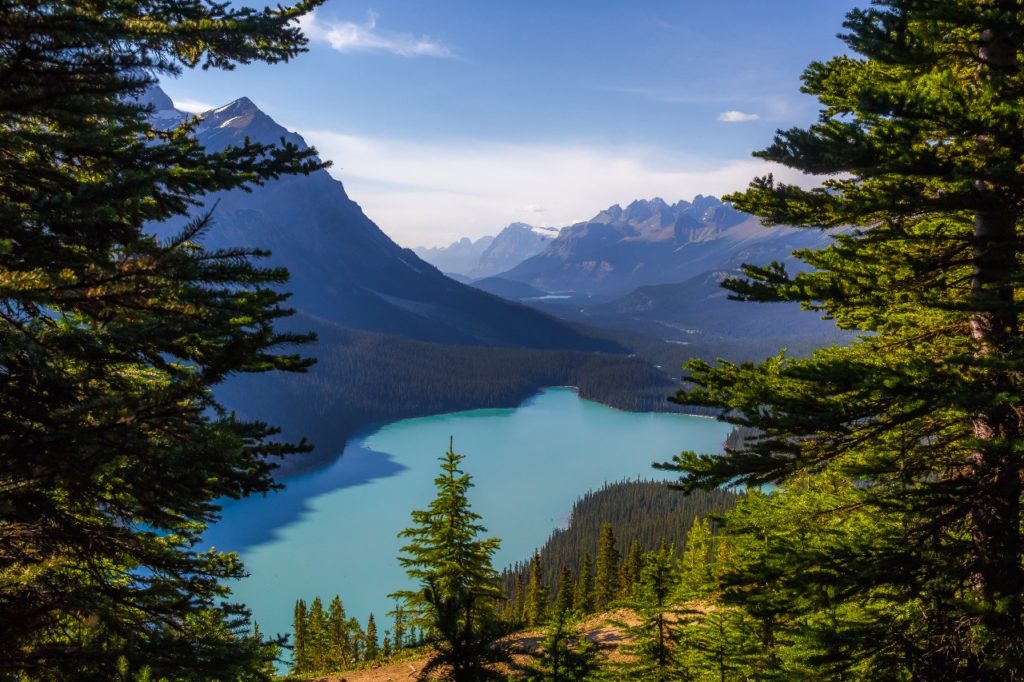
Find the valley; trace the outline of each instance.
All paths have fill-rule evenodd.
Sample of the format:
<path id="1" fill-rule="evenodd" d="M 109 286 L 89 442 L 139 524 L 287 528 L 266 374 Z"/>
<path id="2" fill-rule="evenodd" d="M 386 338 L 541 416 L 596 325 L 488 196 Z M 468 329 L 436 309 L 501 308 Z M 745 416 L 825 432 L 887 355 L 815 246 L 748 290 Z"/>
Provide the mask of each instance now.
<path id="1" fill-rule="evenodd" d="M 656 198 L 608 208 L 586 222 L 560 228 L 541 228 L 518 222 L 490 237 L 460 240 L 448 247 L 410 250 L 393 242 L 325 170 L 271 181 L 262 186 L 211 195 L 204 204 L 213 211 L 213 225 L 201 238 L 205 248 L 250 247 L 269 250 L 266 264 L 289 270 L 288 302 L 297 314 L 280 322 L 281 329 L 298 334 L 314 332 L 318 341 L 295 350 L 318 360 L 305 374 L 241 375 L 217 389 L 222 402 L 240 416 L 279 424 L 286 439 L 308 438 L 315 450 L 282 462 L 285 474 L 325 464 L 340 454 L 348 440 L 363 429 L 399 419 L 487 407 L 513 407 L 547 386 L 577 385 L 582 396 L 626 411 L 687 411 L 665 400 L 678 389 L 684 362 L 689 358 L 758 359 L 786 346 L 798 355 L 842 337 L 831 323 L 791 305 L 747 305 L 727 300 L 718 283 L 745 262 L 761 264 L 777 258 L 790 261 L 793 248 L 824 243 L 819 231 L 759 227 L 756 220 L 709 196 L 670 204 Z M 268 143 L 282 140 L 306 149 L 306 142 L 268 117 L 247 97 L 199 115 L 196 137 L 214 150 L 247 139 Z M 188 118 L 156 87 L 146 93 L 157 124 L 170 125 Z M 169 234 L 179 222 L 153 226 L 158 235 Z"/>

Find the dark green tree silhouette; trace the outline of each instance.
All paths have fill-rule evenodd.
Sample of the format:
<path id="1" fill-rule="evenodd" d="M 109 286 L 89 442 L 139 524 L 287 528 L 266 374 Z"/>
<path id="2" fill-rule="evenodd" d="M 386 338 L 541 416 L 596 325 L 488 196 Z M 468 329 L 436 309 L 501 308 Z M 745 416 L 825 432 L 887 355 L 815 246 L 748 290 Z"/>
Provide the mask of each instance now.
<path id="1" fill-rule="evenodd" d="M 371 612 L 368 617 L 365 633 L 363 660 L 370 661 L 377 659 L 380 653 L 380 644 L 377 631 L 376 622 L 373 614 Z"/>
<path id="2" fill-rule="evenodd" d="M 397 653 L 406 647 L 406 643 L 407 629 L 405 619 L 405 614 L 400 604 L 396 604 L 393 614 L 394 622 L 392 630 L 393 634 L 393 641 L 392 650 Z"/>
<path id="3" fill-rule="evenodd" d="M 327 631 L 328 647 L 327 668 L 331 670 L 339 670 L 350 666 L 354 661 L 352 650 L 349 625 L 344 606 L 340 597 L 336 595 L 332 600 L 328 608 L 327 617 Z"/>
<path id="4" fill-rule="evenodd" d="M 547 619 L 549 596 L 545 585 L 539 553 L 535 551 L 530 563 L 530 569 L 529 580 L 527 584 L 526 611 L 525 621 L 528 626 L 535 626 L 543 624 Z"/>
<path id="5" fill-rule="evenodd" d="M 300 598 L 296 603 L 294 608 L 293 627 L 292 672 L 297 674 L 310 671 L 309 654 L 307 647 L 307 625 L 308 619 L 306 602 Z"/>
<path id="6" fill-rule="evenodd" d="M 287 280 L 286 271 L 256 265 L 262 252 L 244 249 L 206 250 L 197 244 L 205 231 L 217 228 L 209 215 L 196 210 L 204 196 L 322 167 L 313 151 L 248 143 L 211 154 L 190 137 L 188 125 L 169 131 L 154 130 L 138 96 L 159 78 L 194 67 L 231 69 L 237 63 L 288 61 L 305 48 L 295 20 L 320 2 L 311 0 L 259 9 L 202 0 L 143 0 L 119 2 L 37 1 L 4 3 L 0 15 L 0 353 L 0 628 L 0 675 L 113 679 L 119 669 L 150 670 L 154 678 L 187 676 L 193 679 L 259 679 L 274 648 L 249 637 L 248 612 L 229 601 L 224 581 L 244 575 L 236 555 L 200 549 L 203 531 L 219 514 L 218 500 L 272 490 L 273 458 L 304 448 L 271 440 L 273 427 L 235 418 L 215 400 L 212 389 L 232 373 L 303 369 L 308 363 L 279 349 L 302 338 L 274 331 L 285 295 L 271 288 Z M 145 227 L 169 220 L 187 224 L 177 234 L 159 241 Z"/>
<path id="7" fill-rule="evenodd" d="M 620 568 L 619 575 L 619 593 L 620 597 L 628 599 L 630 596 L 634 585 L 639 579 L 642 567 L 642 552 L 639 540 L 634 538 Z"/>
<path id="8" fill-rule="evenodd" d="M 563 612 L 571 612 L 573 609 L 574 592 L 575 582 L 571 571 L 567 566 L 563 566 L 560 574 L 556 596 L 552 608 L 552 614 L 556 615 Z"/>
<path id="9" fill-rule="evenodd" d="M 601 528 L 598 544 L 594 585 L 594 605 L 597 610 L 602 609 L 616 597 L 619 591 L 619 569 L 620 553 L 616 545 L 616 540 L 613 528 L 610 523 L 604 523 Z"/>
<path id="10" fill-rule="evenodd" d="M 594 601 L 594 584 L 593 563 L 589 553 L 585 553 L 581 563 L 580 572 L 576 582 L 573 599 L 573 607 L 575 611 L 581 614 L 585 614 L 593 612 L 595 606 Z"/>
<path id="11" fill-rule="evenodd" d="M 435 480 L 437 495 L 427 509 L 412 512 L 413 526 L 401 532 L 400 536 L 408 540 L 399 559 L 411 580 L 419 585 L 419 589 L 398 591 L 391 596 L 401 600 L 408 614 L 427 634 L 427 641 L 436 651 L 420 673 L 424 679 L 437 670 L 444 670 L 456 682 L 500 678 L 492 664 L 509 659 L 499 641 L 505 630 L 497 617 L 495 606 L 502 597 L 491 558 L 501 542 L 496 538 L 479 538 L 486 530 L 479 522 L 481 517 L 470 509 L 468 491 L 472 486 L 471 477 L 459 468 L 465 456 L 455 453 L 451 442 L 447 453 L 441 457 L 441 473 Z"/>

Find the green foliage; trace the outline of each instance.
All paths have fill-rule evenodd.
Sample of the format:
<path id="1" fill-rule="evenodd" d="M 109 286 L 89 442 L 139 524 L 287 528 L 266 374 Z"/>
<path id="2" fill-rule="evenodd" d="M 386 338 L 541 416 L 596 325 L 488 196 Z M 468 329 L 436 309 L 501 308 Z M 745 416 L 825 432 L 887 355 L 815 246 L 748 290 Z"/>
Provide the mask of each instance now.
<path id="1" fill-rule="evenodd" d="M 573 605 L 575 611 L 582 614 L 594 612 L 594 585 L 593 564 L 589 553 L 586 553 L 581 561 L 579 573 L 574 590 Z"/>
<path id="2" fill-rule="evenodd" d="M 560 614 L 573 611 L 574 594 L 575 582 L 573 578 L 572 571 L 567 567 L 563 565 L 560 575 L 556 596 L 552 606 L 552 614 L 556 617 Z"/>
<path id="3" fill-rule="evenodd" d="M 600 610 L 608 605 L 617 596 L 619 584 L 619 577 L 618 579 L 620 554 L 617 548 L 613 527 L 610 523 L 605 523 L 602 527 L 599 537 L 595 573 L 595 579 L 594 594 L 595 608 Z"/>
<path id="4" fill-rule="evenodd" d="M 635 612 L 640 621 L 634 625 L 619 624 L 624 630 L 629 641 L 620 648 L 628 659 L 615 666 L 620 679 L 642 680 L 646 682 L 664 682 L 671 680 L 688 679 L 679 663 L 678 650 L 679 612 L 672 604 L 672 598 L 677 586 L 677 573 L 671 553 L 666 551 L 654 551 L 644 555 L 640 579 L 635 587 L 629 605 Z"/>
<path id="5" fill-rule="evenodd" d="M 408 540 L 399 559 L 410 578 L 421 587 L 417 590 L 402 590 L 391 595 L 401 601 L 415 623 L 427 631 L 434 653 L 421 671 L 421 678 L 426 678 L 435 671 L 445 670 L 455 682 L 498 678 L 493 663 L 507 660 L 508 656 L 499 641 L 505 630 L 497 617 L 494 605 L 503 597 L 490 559 L 501 542 L 495 538 L 479 539 L 479 535 L 487 530 L 479 523 L 481 516 L 471 511 L 467 494 L 472 485 L 470 476 L 458 468 L 465 456 L 455 453 L 451 444 L 441 459 L 441 473 L 435 480 L 437 495 L 426 510 L 412 511 L 413 526 L 399 534 Z"/>
<path id="6" fill-rule="evenodd" d="M 297 600 L 293 628 L 292 673 L 297 675 L 329 672 L 347 669 L 375 660 L 379 654 L 375 621 L 371 613 L 368 619 L 365 631 L 355 618 L 347 618 L 342 601 L 338 595 L 332 599 L 325 613 L 321 598 L 317 595 L 308 608 L 302 599 Z"/>
<path id="7" fill-rule="evenodd" d="M 375 618 L 371 612 L 368 618 L 365 634 L 365 643 L 363 656 L 364 660 L 373 661 L 380 655 L 379 642 Z"/>
<path id="8" fill-rule="evenodd" d="M 113 679 L 120 667 L 161 677 L 226 680 L 264 678 L 265 660 L 275 649 L 250 637 L 247 610 L 229 601 L 225 581 L 244 575 L 237 556 L 199 549 L 203 531 L 219 515 L 216 500 L 272 490 L 273 458 L 306 448 L 272 440 L 275 430 L 264 423 L 237 420 L 216 402 L 211 391 L 230 374 L 304 369 L 308 363 L 279 349 L 307 337 L 274 331 L 286 296 L 272 289 L 287 280 L 286 271 L 257 266 L 258 250 L 206 251 L 196 242 L 215 225 L 209 214 L 193 214 L 205 195 L 323 167 L 312 150 L 247 143 L 210 154 L 194 141 L 188 124 L 172 131 L 153 130 L 137 97 L 160 76 L 177 75 L 183 67 L 230 68 L 239 63 L 288 61 L 306 44 L 294 22 L 318 0 L 257 10 L 228 3 L 182 0 L 102 2 L 37 0 L 2 3 L 0 28 L 0 294 L 0 638 L 0 672 L 28 679 L 48 677 Z M 188 225 L 166 241 L 157 241 L 144 227 L 175 219 Z"/>
<path id="9" fill-rule="evenodd" d="M 526 607 L 526 613 L 525 620 L 527 625 L 534 626 L 547 622 L 549 594 L 544 584 L 539 552 L 535 552 L 530 564 L 530 574 L 527 586 Z"/>
<path id="10" fill-rule="evenodd" d="M 626 599 L 630 597 L 633 587 L 639 580 L 642 567 L 642 552 L 639 540 L 634 537 L 627 554 L 620 567 L 619 576 L 619 596 Z"/>
<path id="11" fill-rule="evenodd" d="M 600 679 L 601 659 L 598 645 L 575 632 L 575 626 L 567 610 L 560 610 L 553 615 L 545 636 L 534 656 L 533 664 L 523 669 L 525 679 L 549 682 L 584 682 L 588 680 Z"/>
<path id="12" fill-rule="evenodd" d="M 739 562 L 723 576 L 726 599 L 758 620 L 766 653 L 764 676 L 775 670 L 821 678 L 1018 679 L 1024 676 L 1024 545 L 1021 504 L 1024 485 L 1021 314 L 1021 227 L 1024 208 L 1024 139 L 1020 135 L 1024 107 L 1024 8 L 1012 2 L 886 0 L 847 16 L 845 41 L 853 53 L 807 67 L 803 89 L 821 101 L 821 115 L 809 128 L 780 131 L 762 158 L 829 178 L 811 191 L 761 178 L 729 200 L 769 222 L 835 229 L 833 246 L 797 254 L 810 268 L 794 275 L 778 264 L 746 268 L 747 279 L 727 283 L 736 296 L 754 301 L 796 301 L 830 315 L 841 328 L 865 332 L 849 347 L 823 349 L 802 360 L 781 354 L 760 364 L 689 364 L 694 389 L 678 396 L 678 401 L 728 409 L 728 420 L 758 432 L 724 457 L 686 453 L 674 461 L 686 487 L 775 482 L 784 489 L 775 500 L 755 496 L 727 519 L 725 532 Z"/>
<path id="13" fill-rule="evenodd" d="M 713 567 L 714 555 L 713 538 L 707 517 L 695 518 L 686 537 L 686 545 L 679 563 L 680 576 L 678 589 L 680 596 L 686 599 L 695 599 L 705 596 L 713 589 L 714 583 Z"/>

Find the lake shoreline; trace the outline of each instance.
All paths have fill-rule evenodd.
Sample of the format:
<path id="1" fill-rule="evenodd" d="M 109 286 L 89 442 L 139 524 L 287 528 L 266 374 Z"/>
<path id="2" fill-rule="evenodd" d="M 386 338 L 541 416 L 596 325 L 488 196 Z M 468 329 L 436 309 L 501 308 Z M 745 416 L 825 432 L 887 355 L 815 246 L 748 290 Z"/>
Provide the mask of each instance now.
<path id="1" fill-rule="evenodd" d="M 312 473 L 329 467 L 342 457 L 346 448 L 352 443 L 390 424 L 412 419 L 430 418 L 448 414 L 458 414 L 480 410 L 497 409 L 518 409 L 546 391 L 563 388 L 571 390 L 582 400 L 597 404 L 623 413 L 634 414 L 656 413 L 661 414 L 676 414 L 720 421 L 719 416 L 707 413 L 707 408 L 669 403 L 666 396 L 666 409 L 649 410 L 631 409 L 592 397 L 582 395 L 579 386 L 555 384 L 540 387 L 513 404 L 482 405 L 453 410 L 411 414 L 399 418 L 376 422 L 361 426 L 343 441 L 340 451 L 294 455 L 280 462 L 277 479 L 282 483 L 286 483 L 290 479 Z"/>

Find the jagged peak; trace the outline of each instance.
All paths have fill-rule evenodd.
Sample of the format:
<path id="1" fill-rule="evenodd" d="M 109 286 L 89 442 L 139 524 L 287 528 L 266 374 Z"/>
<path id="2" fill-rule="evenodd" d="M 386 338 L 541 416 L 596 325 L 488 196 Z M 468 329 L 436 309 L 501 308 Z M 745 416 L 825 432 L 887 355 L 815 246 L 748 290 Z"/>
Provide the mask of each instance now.
<path id="1" fill-rule="evenodd" d="M 215 109 L 203 113 L 199 116 L 204 120 L 222 120 L 259 113 L 264 113 L 247 97 L 243 96 Z"/>

